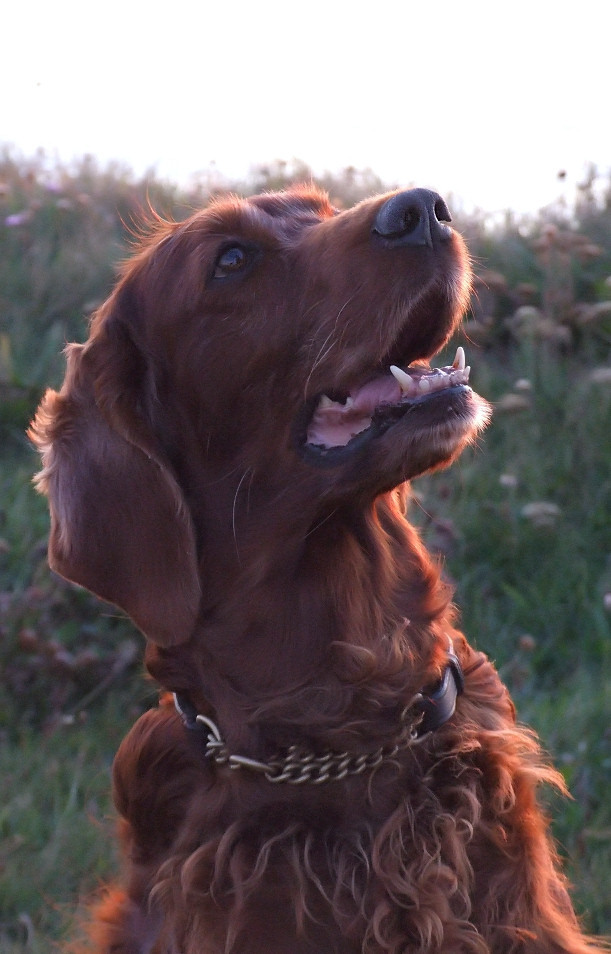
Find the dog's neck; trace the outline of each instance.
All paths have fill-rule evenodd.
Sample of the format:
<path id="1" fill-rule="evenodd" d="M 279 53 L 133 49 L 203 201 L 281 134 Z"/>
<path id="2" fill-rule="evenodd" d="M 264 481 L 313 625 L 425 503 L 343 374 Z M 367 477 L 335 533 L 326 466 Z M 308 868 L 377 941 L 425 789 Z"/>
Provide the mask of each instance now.
<path id="1" fill-rule="evenodd" d="M 349 723 L 357 735 L 359 723 L 379 722 L 382 730 L 413 694 L 432 682 L 443 669 L 450 625 L 448 608 L 449 594 L 416 534 L 403 517 L 403 499 L 389 493 L 368 509 L 335 512 L 295 545 L 295 540 L 278 541 L 276 552 L 262 554 L 259 565 L 236 564 L 234 577 L 219 601 L 200 619 L 195 639 L 173 651 L 147 650 L 147 668 L 166 689 L 188 694 L 200 713 L 213 713 L 222 725 L 231 724 L 225 735 L 237 745 L 248 743 L 248 723 L 286 727 L 287 738 L 299 725 L 341 735 Z M 286 601 L 286 576 L 291 577 L 291 602 Z M 419 618 L 413 618 L 413 607 L 418 607 Z M 260 572 L 267 560 L 269 573 Z M 346 567 L 340 575 L 336 566 Z"/>

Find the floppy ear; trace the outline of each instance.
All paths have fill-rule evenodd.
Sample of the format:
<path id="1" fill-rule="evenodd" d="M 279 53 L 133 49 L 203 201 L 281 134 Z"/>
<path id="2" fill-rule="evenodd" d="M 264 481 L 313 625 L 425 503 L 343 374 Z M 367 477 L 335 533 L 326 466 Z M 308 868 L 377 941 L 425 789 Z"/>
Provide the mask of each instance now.
<path id="1" fill-rule="evenodd" d="M 55 571 L 123 609 L 148 638 L 165 648 L 189 639 L 197 616 L 200 594 L 194 528 L 182 492 L 146 418 L 153 401 L 143 393 L 148 386 L 146 363 L 126 328 L 108 316 L 85 345 L 72 345 L 68 350 L 68 368 L 61 392 L 47 391 L 28 434 L 42 453 L 44 468 L 37 478 L 38 488 L 49 497 L 51 516 L 49 563 Z"/>

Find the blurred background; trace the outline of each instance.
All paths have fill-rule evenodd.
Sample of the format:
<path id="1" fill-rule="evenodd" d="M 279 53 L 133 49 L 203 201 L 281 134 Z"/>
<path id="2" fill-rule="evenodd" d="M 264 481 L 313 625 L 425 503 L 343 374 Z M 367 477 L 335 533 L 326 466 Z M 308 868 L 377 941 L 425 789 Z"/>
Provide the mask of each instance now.
<path id="1" fill-rule="evenodd" d="M 157 697 L 141 671 L 142 640 L 129 623 L 82 591 L 51 575 L 46 564 L 47 511 L 30 484 L 38 462 L 23 433 L 45 387 L 62 382 L 64 342 L 86 338 L 88 316 L 105 297 L 147 207 L 178 219 L 226 190 L 247 194 L 314 178 L 340 207 L 393 187 L 428 186 L 443 193 L 474 257 L 477 284 L 464 327 L 447 351 L 464 344 L 475 388 L 495 405 L 494 421 L 479 444 L 448 472 L 415 482 L 411 516 L 446 566 L 469 638 L 495 659 L 517 702 L 519 718 L 535 726 L 569 784 L 572 801 L 549 798 L 557 837 L 586 927 L 611 933 L 611 639 L 611 152 L 608 53 L 611 13 L 600 3 L 409 2 L 280 4 L 275 1 L 157 5 L 111 0 L 102 6 L 36 2 L 3 13 L 0 124 L 0 881 L 0 949 L 8 954 L 41 954 L 70 929 L 74 910 L 114 869 L 108 767 L 126 727 Z"/>

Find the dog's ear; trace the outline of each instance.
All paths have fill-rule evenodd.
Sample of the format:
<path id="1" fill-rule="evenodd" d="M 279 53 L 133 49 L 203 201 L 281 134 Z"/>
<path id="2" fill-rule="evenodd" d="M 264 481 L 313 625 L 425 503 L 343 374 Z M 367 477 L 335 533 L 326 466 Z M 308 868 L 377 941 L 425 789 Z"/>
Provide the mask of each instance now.
<path id="1" fill-rule="evenodd" d="M 98 316 L 88 343 L 68 347 L 68 368 L 61 392 L 47 391 L 28 434 L 43 455 L 43 469 L 37 479 L 38 488 L 49 497 L 51 516 L 49 563 L 55 571 L 123 609 L 150 640 L 165 648 L 189 639 L 199 610 L 200 589 L 193 524 L 180 487 L 154 433 L 151 419 L 156 399 L 151 371 L 142 349 L 136 345 L 128 323 L 120 319 L 125 297 L 114 295 L 108 313 Z"/>

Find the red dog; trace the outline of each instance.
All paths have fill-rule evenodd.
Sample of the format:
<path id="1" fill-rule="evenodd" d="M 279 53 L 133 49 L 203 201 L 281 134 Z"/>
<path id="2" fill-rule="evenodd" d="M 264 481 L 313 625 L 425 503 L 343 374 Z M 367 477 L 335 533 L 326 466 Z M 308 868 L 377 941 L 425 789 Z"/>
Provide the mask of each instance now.
<path id="1" fill-rule="evenodd" d="M 562 784 L 542 760 L 534 735 L 516 726 L 513 706 L 493 666 L 454 629 L 449 593 L 404 515 L 408 479 L 450 463 L 486 423 L 489 407 L 469 387 L 462 348 L 451 366 L 432 370 L 427 363 L 455 330 L 470 293 L 470 273 L 465 249 L 441 197 L 421 189 L 381 196 L 338 215 L 322 194 L 309 190 L 218 202 L 179 225 L 163 225 L 126 267 L 114 292 L 96 315 L 87 344 L 69 347 L 65 386 L 46 395 L 31 432 L 45 459 L 39 484 L 50 498 L 52 567 L 125 610 L 147 637 L 147 668 L 171 696 L 137 722 L 119 750 L 114 767 L 114 789 L 127 868 L 124 888 L 110 893 L 97 912 L 94 950 L 108 954 L 351 954 L 362 952 L 585 954 L 597 950 L 578 928 L 534 792 L 541 780 Z"/>

